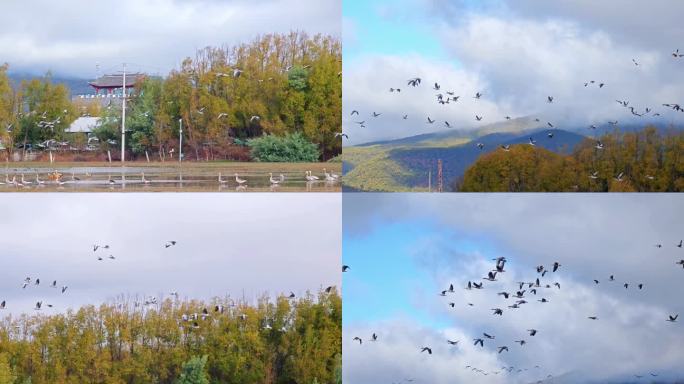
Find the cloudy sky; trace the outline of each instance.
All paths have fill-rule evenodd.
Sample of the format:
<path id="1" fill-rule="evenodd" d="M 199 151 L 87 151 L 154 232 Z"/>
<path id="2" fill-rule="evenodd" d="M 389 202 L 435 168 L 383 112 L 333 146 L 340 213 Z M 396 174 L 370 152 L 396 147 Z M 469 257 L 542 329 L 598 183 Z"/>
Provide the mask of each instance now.
<path id="1" fill-rule="evenodd" d="M 264 294 L 272 296 L 294 292 L 297 296 L 332 285 L 340 286 L 339 264 L 341 249 L 341 198 L 339 194 L 286 194 L 270 195 L 258 194 L 232 195 L 204 193 L 200 194 L 33 194 L 6 194 L 0 199 L 2 266 L 0 270 L 0 300 L 7 300 L 7 309 L 0 314 L 30 312 L 38 299 L 55 306 L 42 312 L 50 313 L 111 300 L 119 295 L 160 296 L 176 291 L 183 298 L 207 300 L 227 295 L 252 301 Z M 40 286 L 21 287 L 24 277 L 41 278 Z M 53 280 L 69 287 L 64 295 L 49 287 Z M 93 244 L 110 245 L 110 249 L 93 252 Z M 168 249 L 163 246 L 171 239 L 178 242 Z M 106 260 L 97 261 L 99 255 Z M 112 254 L 116 260 L 107 259 Z"/>
<path id="2" fill-rule="evenodd" d="M 343 199 L 343 263 L 352 267 L 344 276 L 344 383 L 397 383 L 410 378 L 416 383 L 530 383 L 554 375 L 550 383 L 618 382 L 653 373 L 666 382 L 684 378 L 684 329 L 681 322 L 667 323 L 668 315 L 684 314 L 681 292 L 684 288 L 684 271 L 676 262 L 684 258 L 684 249 L 676 246 L 684 236 L 683 199 L 680 195 L 651 194 L 599 195 L 507 194 L 449 195 L 401 194 L 346 194 Z M 525 294 L 526 303 L 516 310 L 508 307 L 515 299 L 504 299 L 498 292 L 516 292 L 518 281 L 535 281 L 538 264 L 550 268 L 556 260 L 562 265 L 556 273 L 548 272 L 542 279 L 537 295 Z M 498 257 L 506 257 L 505 273 L 479 290 L 465 290 L 468 281 L 482 281 Z M 515 373 L 481 375 L 465 368 L 469 365 L 490 373 L 514 365 Z M 484 349 L 472 343 L 485 332 L 497 338 L 485 341 Z M 441 298 L 438 293 L 453 284 L 455 292 Z M 492 308 L 503 308 L 503 316 L 493 316 Z M 419 352 L 424 345 L 432 348 L 433 355 Z M 498 346 L 509 346 L 510 352 L 497 353 Z M 525 330 L 538 329 L 537 335 L 531 338 Z M 447 340 L 460 341 L 457 347 L 449 346 Z M 523 339 L 528 343 L 521 347 L 513 341 Z M 378 334 L 378 342 L 369 341 L 372 333 Z M 352 340 L 356 336 L 363 338 L 362 346 Z"/>
<path id="3" fill-rule="evenodd" d="M 617 119 L 621 124 L 651 121 L 680 124 L 684 121 L 684 115 L 662 107 L 663 103 L 683 103 L 684 91 L 674 80 L 684 75 L 684 57 L 675 59 L 671 55 L 677 48 L 684 53 L 684 25 L 679 18 L 684 12 L 684 2 L 657 0 L 651 2 L 612 0 L 598 2 L 590 0 L 561 0 L 550 2 L 531 0 L 514 1 L 498 0 L 385 0 L 363 1 L 343 1 L 344 87 L 344 129 L 350 135 L 349 145 L 381 139 L 396 138 L 447 129 L 444 121 L 461 130 L 473 129 L 511 117 L 534 116 L 562 128 L 579 128 L 586 134 L 591 123 L 600 126 Z M 462 98 L 455 104 L 437 105 L 435 94 L 451 91 Z M 616 99 L 627 100 L 642 114 L 648 106 L 652 110 L 649 115 L 638 118 L 616 103 Z M 419 76 L 423 81 L 420 87 L 409 89 L 405 80 Z M 479 101 L 472 98 L 477 91 L 485 94 Z M 439 92 L 431 88 L 436 81 L 442 86 Z M 546 103 L 547 95 L 555 98 L 553 105 Z M 402 89 L 400 93 L 389 93 L 390 87 Z M 584 83 L 593 80 L 597 83 L 585 88 Z M 360 116 L 350 116 L 352 110 L 359 110 Z M 383 114 L 376 118 L 370 117 L 373 111 Z M 427 116 L 438 121 L 427 125 Z M 353 121 L 365 121 L 363 129 Z M 475 120 L 476 114 L 484 117 L 480 123 Z M 603 88 L 596 87 L 599 82 L 606 83 Z"/>
<path id="4" fill-rule="evenodd" d="M 8 62 L 14 72 L 41 74 L 50 69 L 54 74 L 90 78 L 96 76 L 96 64 L 103 71 L 120 70 L 121 63 L 126 62 L 132 70 L 163 74 L 178 66 L 185 57 L 194 57 L 195 50 L 209 46 L 230 45 L 250 41 L 259 34 L 279 32 L 284 33 L 295 30 L 339 36 L 341 32 L 341 0 L 130 0 L 108 1 L 72 0 L 57 1 L 49 0 L 7 0 L 2 3 L 0 42 L 1 62 Z"/>

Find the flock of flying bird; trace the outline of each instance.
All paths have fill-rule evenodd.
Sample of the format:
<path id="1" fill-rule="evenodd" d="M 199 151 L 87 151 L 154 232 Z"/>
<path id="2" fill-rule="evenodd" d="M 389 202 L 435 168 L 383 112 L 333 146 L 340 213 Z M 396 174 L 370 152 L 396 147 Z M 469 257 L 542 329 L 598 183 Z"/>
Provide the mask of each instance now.
<path id="1" fill-rule="evenodd" d="M 107 256 L 102 256 L 101 253 L 106 252 L 110 249 L 110 245 L 106 244 L 105 245 L 93 244 L 92 249 L 93 253 L 96 253 L 96 259 L 99 261 L 112 260 L 116 260 L 115 256 L 111 254 Z M 40 278 L 36 277 L 33 278 L 29 276 L 24 279 L 22 283 L 22 289 L 27 289 L 28 287 L 32 287 L 36 288 L 40 286 L 41 282 Z M 58 280 L 53 280 L 49 287 L 53 289 L 59 289 L 64 295 L 69 287 L 66 285 L 58 285 Z M 53 308 L 53 304 L 45 303 L 44 305 L 44 300 L 38 300 L 35 305 L 34 310 L 42 310 L 44 307 Z M 163 244 L 166 249 L 176 245 L 177 242 L 174 239 Z M 7 302 L 4 298 L 0 303 L 0 309 L 5 310 L 7 307 Z M 152 300 L 144 302 L 147 304 L 152 304 Z M 156 299 L 153 299 L 154 303 L 156 303 Z M 140 303 L 136 303 L 137 306 Z"/>
<path id="2" fill-rule="evenodd" d="M 179 323 L 184 325 L 190 329 L 200 329 L 202 321 L 206 320 L 212 316 L 212 312 L 216 314 L 223 314 L 227 309 L 222 305 L 214 305 L 212 309 L 205 307 L 198 313 L 184 313 L 180 316 Z M 98 244 L 93 244 L 92 249 L 97 261 L 103 262 L 107 260 L 117 260 L 110 252 L 110 245 L 106 244 L 102 245 Z M 157 297 L 153 296 L 147 296 L 139 300 L 133 301 L 133 306 L 137 308 L 157 305 L 159 303 Z M 38 288 L 41 284 L 40 278 L 26 277 L 22 283 L 22 289 Z M 39 311 L 45 308 L 53 308 L 53 304 L 48 303 L 43 299 L 37 301 L 34 307 L 34 311 Z M 66 285 L 59 285 L 57 280 L 53 280 L 49 287 L 62 292 L 60 293 L 64 295 L 69 287 Z M 177 245 L 177 240 L 170 240 L 164 243 L 164 248 L 167 249 Z M 4 310 L 9 308 L 6 298 L 0 302 L 0 310 Z M 266 319 L 263 324 L 263 328 L 268 330 L 273 329 Z M 283 296 L 291 300 L 296 298 L 295 292 L 290 292 L 289 295 Z M 177 300 L 179 296 L 178 292 L 173 291 L 169 294 Z M 244 321 L 247 317 L 246 313 L 241 313 L 237 317 Z M 329 286 L 325 289 L 325 293 L 331 293 L 334 288 L 333 286 Z M 228 310 L 234 309 L 237 305 L 231 300 Z M 282 331 L 286 331 L 284 325 Z M 120 308 L 124 304 L 119 304 Z"/>
<path id="3" fill-rule="evenodd" d="M 441 105 L 456 105 L 462 97 L 452 90 L 443 90 L 441 85 L 436 81 L 432 86 L 432 90 L 436 91 L 436 102 Z M 653 117 L 661 116 L 660 112 L 653 112 L 652 108 L 646 107 L 641 111 L 634 107 L 629 105 L 629 101 L 625 100 L 616 100 L 621 106 L 630 111 L 631 115 L 641 117 L 649 115 Z M 408 89 L 421 86 L 422 80 L 419 76 L 406 80 Z M 662 106 L 677 112 L 684 112 L 684 107 L 676 103 L 663 103 Z M 603 82 L 598 82 L 594 80 L 584 81 L 584 87 L 594 87 L 601 89 L 607 85 Z M 594 148 L 597 150 L 602 150 L 606 147 L 600 140 L 595 138 L 595 143 Z M 366 128 L 366 125 L 370 120 L 364 119 L 353 122 L 361 128 Z M 557 100 L 554 96 L 548 95 L 545 100 L 547 104 L 556 104 Z M 373 111 L 368 118 L 372 120 L 380 117 L 384 113 Z M 475 100 L 479 100 L 484 96 L 484 92 L 478 91 L 471 97 Z M 389 93 L 402 93 L 402 88 L 393 87 L 389 88 Z M 478 122 L 484 121 L 484 115 L 475 113 L 474 119 Z M 504 151 L 510 151 L 510 144 L 500 144 L 499 148 Z M 674 58 L 678 59 L 683 57 L 678 49 L 671 54 Z M 425 123 L 430 124 L 436 123 L 436 119 L 427 116 Z M 477 141 L 474 145 L 481 150 L 485 149 L 485 144 Z M 528 141 L 529 146 L 537 146 L 537 141 L 530 137 Z M 453 129 L 454 125 L 448 121 L 443 121 L 444 127 Z M 356 116 L 360 117 L 359 111 L 355 109 L 350 112 L 352 117 Z M 545 125 L 551 129 L 557 128 L 552 122 L 547 121 Z M 618 120 L 607 121 L 610 126 L 618 126 Z M 591 124 L 588 128 L 595 132 L 598 128 L 596 124 Z M 554 133 L 551 131 L 547 132 L 547 139 L 553 139 Z M 402 114 L 402 120 L 409 120 L 408 114 Z M 539 117 L 533 120 L 537 123 L 543 124 Z M 639 63 L 633 58 L 633 63 L 638 67 Z M 505 120 L 511 120 L 512 116 L 505 116 Z M 343 134 L 348 139 L 348 134 Z"/>
<path id="4" fill-rule="evenodd" d="M 536 301 L 542 305 L 550 302 L 551 300 L 543 296 L 544 292 L 549 292 L 561 290 L 561 284 L 556 281 L 552 283 L 542 282 L 542 279 L 560 272 L 562 266 L 560 262 L 556 261 L 548 268 L 542 264 L 535 267 L 536 276 L 528 281 L 520 281 L 509 291 L 500 291 L 495 294 L 505 300 L 512 300 L 513 302 L 504 307 L 497 305 L 490 308 L 492 316 L 503 316 L 506 311 L 517 310 L 532 305 Z M 468 281 L 463 288 L 469 291 L 486 290 L 485 281 L 497 282 L 497 277 L 506 272 L 505 267 L 507 261 L 505 257 L 494 258 L 495 266 L 479 281 Z M 484 331 L 481 336 L 472 339 L 473 345 L 483 348 L 493 343 L 494 350 L 499 354 L 511 352 L 511 344 L 503 342 L 492 333 Z M 532 370 L 541 372 L 542 366 L 536 365 L 532 368 L 509 366 L 503 366 L 499 369 L 487 371 L 469 364 L 464 366 L 464 369 L 483 376 L 526 372 Z M 531 327 L 524 330 L 525 335 L 521 335 L 517 340 L 508 340 L 516 345 L 522 350 L 527 343 L 533 342 L 537 335 L 545 332 Z M 438 296 L 447 297 L 456 293 L 454 284 L 450 284 L 447 288 L 439 292 Z M 420 354 L 433 355 L 432 345 L 424 345 L 417 348 Z M 625 289 L 636 286 L 638 290 L 643 290 L 646 286 L 641 282 L 634 284 L 625 281 L 621 286 Z M 679 314 L 671 314 L 663 321 L 671 323 L 677 322 Z M 457 348 L 461 340 L 453 340 L 447 339 L 446 343 L 453 348 Z M 590 321 L 599 321 L 599 314 L 590 313 L 585 317 Z M 540 384 L 555 377 L 551 374 L 547 374 L 544 378 L 535 382 Z M 359 336 L 354 336 L 353 341 L 363 346 L 363 338 Z M 370 336 L 370 342 L 379 342 L 379 336 L 375 333 Z M 352 268 L 348 265 L 342 265 L 342 272 L 349 272 Z M 615 275 L 610 275 L 607 279 L 608 283 L 612 283 L 616 281 Z M 448 308 L 455 308 L 458 304 L 453 301 L 448 301 Z M 680 240 L 675 246 L 680 249 L 684 248 L 684 241 Z M 406 378 L 400 382 L 415 382 L 416 378 Z M 634 374 L 636 380 L 647 376 L 643 374 Z M 658 377 L 659 373 L 649 372 L 648 377 Z M 684 267 L 684 258 L 674 264 Z M 598 279 L 593 279 L 593 283 L 596 287 L 602 282 Z M 662 249 L 664 244 L 655 244 L 655 248 Z M 473 303 L 467 302 L 467 307 L 474 307 Z"/>

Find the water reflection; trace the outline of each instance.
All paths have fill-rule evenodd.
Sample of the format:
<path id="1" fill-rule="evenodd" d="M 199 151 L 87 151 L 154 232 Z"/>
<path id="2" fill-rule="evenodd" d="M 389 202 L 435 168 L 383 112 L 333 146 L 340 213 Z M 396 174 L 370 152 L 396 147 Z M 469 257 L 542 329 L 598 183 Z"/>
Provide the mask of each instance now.
<path id="1" fill-rule="evenodd" d="M 237 172 L 233 169 L 193 166 L 188 168 L 140 167 L 79 167 L 57 168 L 6 168 L 0 171 L 0 191 L 9 192 L 51 191 L 78 192 L 108 191 L 121 192 L 153 192 L 157 191 L 214 192 L 341 192 L 341 183 L 339 177 L 333 177 L 334 171 L 326 175 L 327 171 L 322 170 L 312 173 L 319 176 L 319 180 L 311 181 L 306 178 L 306 170 L 287 170 L 267 171 L 262 165 L 256 170 L 243 166 Z"/>

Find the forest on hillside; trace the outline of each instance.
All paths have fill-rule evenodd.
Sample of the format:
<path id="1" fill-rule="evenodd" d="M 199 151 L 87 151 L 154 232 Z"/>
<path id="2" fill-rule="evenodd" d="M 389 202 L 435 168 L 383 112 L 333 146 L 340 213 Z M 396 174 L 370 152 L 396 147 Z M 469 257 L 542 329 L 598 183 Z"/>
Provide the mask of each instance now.
<path id="1" fill-rule="evenodd" d="M 188 384 L 213 383 L 269 384 L 274 383 L 288 384 L 341 383 L 341 299 L 334 287 L 316 294 L 294 299 L 280 297 L 273 301 L 267 297 L 261 298 L 256 306 L 232 301 L 228 298 L 217 298 L 209 302 L 167 299 L 158 303 L 144 304 L 123 298 L 98 306 L 86 306 L 74 311 L 54 315 L 26 314 L 16 317 L 7 316 L 0 321 L 0 384 L 109 383 L 133 384 L 166 383 Z"/>
<path id="2" fill-rule="evenodd" d="M 483 156 L 466 170 L 464 177 L 453 185 L 454 190 L 469 192 L 556 192 L 564 191 L 589 192 L 684 192 L 684 130 L 670 130 L 663 133 L 650 126 L 636 132 L 612 132 L 599 137 L 604 148 L 598 148 L 596 140 L 588 138 L 582 142 L 568 155 L 562 155 L 537 147 L 525 144 L 511 146 L 510 151 L 498 150 Z"/>
<path id="3" fill-rule="evenodd" d="M 207 47 L 197 51 L 194 58 L 187 57 L 179 67 L 163 78 L 149 77 L 139 83 L 127 106 L 126 125 L 127 136 L 126 147 L 130 155 L 162 157 L 179 147 L 180 119 L 183 125 L 183 149 L 187 159 L 219 159 L 250 160 L 249 141 L 267 135 L 288 139 L 305 148 L 302 142 L 315 144 L 319 160 L 327 160 L 341 153 L 341 137 L 335 134 L 341 131 L 341 44 L 338 38 L 320 35 L 310 36 L 302 32 L 291 32 L 287 34 L 269 34 L 257 37 L 252 42 L 223 47 Z M 81 148 L 87 144 L 84 137 L 71 136 L 64 131 L 78 116 L 101 116 L 102 123 L 95 133 L 102 151 L 120 146 L 121 108 L 115 105 L 86 104 L 82 100 L 70 101 L 68 89 L 62 84 L 52 84 L 50 75 L 23 81 L 18 87 L 12 87 L 7 75 L 8 65 L 0 67 L 0 138 L 8 152 L 20 145 L 45 143 L 50 140 L 69 142 L 69 146 Z"/>

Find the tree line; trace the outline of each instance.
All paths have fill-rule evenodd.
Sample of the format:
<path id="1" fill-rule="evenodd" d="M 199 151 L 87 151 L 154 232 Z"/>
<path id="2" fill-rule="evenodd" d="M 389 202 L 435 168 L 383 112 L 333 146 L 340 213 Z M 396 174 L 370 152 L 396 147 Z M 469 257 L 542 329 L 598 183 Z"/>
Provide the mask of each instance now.
<path id="1" fill-rule="evenodd" d="M 164 156 L 179 146 L 180 120 L 183 125 L 183 150 L 189 159 L 248 159 L 247 140 L 265 135 L 302 137 L 317 146 L 320 160 L 327 160 L 341 153 L 341 138 L 334 134 L 341 131 L 341 44 L 338 38 L 321 35 L 310 36 L 302 32 L 291 32 L 287 34 L 269 34 L 257 37 L 252 42 L 223 47 L 208 47 L 197 51 L 194 58 L 186 58 L 178 69 L 172 70 L 165 78 L 148 76 L 136 86 L 134 96 L 129 99 L 126 119 L 127 149 L 132 156 L 144 156 L 146 152 Z M 60 84 L 52 84 L 49 74 L 44 78 L 24 81 L 15 89 L 9 85 L 6 65 L 0 69 L 0 135 L 8 150 L 18 143 L 38 143 L 52 139 L 60 141 L 69 140 L 65 130 L 77 117 L 82 115 L 101 116 L 102 123 L 95 133 L 103 150 L 120 146 L 121 108 L 114 105 L 102 106 L 69 101 L 67 88 Z"/>
<path id="2" fill-rule="evenodd" d="M 555 192 L 566 191 L 589 192 L 684 192 L 684 131 L 673 129 L 662 131 L 653 126 L 648 126 L 637 132 L 614 131 L 600 137 L 603 149 L 596 148 L 596 140 L 587 138 L 574 148 L 571 154 L 563 155 L 526 144 L 511 146 L 509 152 L 498 150 L 483 156 L 465 171 L 464 177 L 453 185 L 454 190 L 470 192 L 492 191 L 501 192 Z"/>
<path id="3" fill-rule="evenodd" d="M 332 289 L 294 299 L 282 297 L 272 300 L 263 296 L 255 306 L 233 301 L 228 298 L 217 298 L 209 302 L 167 299 L 153 305 L 139 305 L 123 297 L 98 307 L 90 305 L 63 314 L 7 316 L 0 323 L 0 384 L 81 383 L 205 383 L 303 383 L 341 383 L 341 297 Z M 194 381 L 188 377 L 202 378 Z"/>

